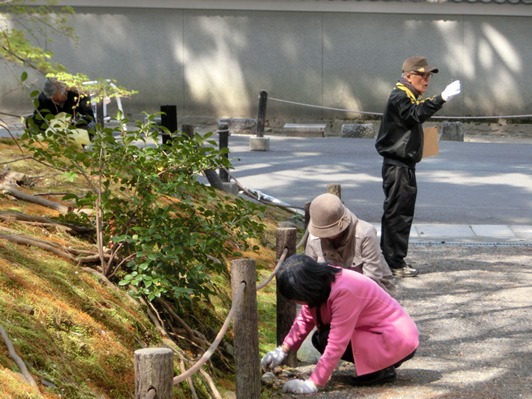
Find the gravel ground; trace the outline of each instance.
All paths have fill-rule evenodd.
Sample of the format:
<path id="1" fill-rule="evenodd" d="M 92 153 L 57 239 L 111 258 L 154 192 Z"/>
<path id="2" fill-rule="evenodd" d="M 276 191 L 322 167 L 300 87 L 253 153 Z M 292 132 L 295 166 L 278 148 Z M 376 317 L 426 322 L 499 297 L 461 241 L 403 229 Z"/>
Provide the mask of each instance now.
<path id="1" fill-rule="evenodd" d="M 349 399 L 354 398 L 377 399 L 391 398 L 398 399 L 461 399 L 497 399 L 532 398 L 532 267 L 532 245 L 500 245 L 482 246 L 460 245 L 411 245 L 409 256 L 410 263 L 421 271 L 418 277 L 399 280 L 399 301 L 415 320 L 420 331 L 420 345 L 414 358 L 397 370 L 397 381 L 382 386 L 358 388 L 345 384 L 347 375 L 353 375 L 354 368 L 352 364 L 342 362 L 336 370 L 327 387 L 316 394 L 304 395 L 309 398 Z M 294 369 L 284 368 L 277 376 L 275 387 L 277 393 L 287 378 L 307 378 L 314 366 L 303 365 Z M 283 394 L 278 393 L 271 397 L 295 398 L 303 395 Z"/>

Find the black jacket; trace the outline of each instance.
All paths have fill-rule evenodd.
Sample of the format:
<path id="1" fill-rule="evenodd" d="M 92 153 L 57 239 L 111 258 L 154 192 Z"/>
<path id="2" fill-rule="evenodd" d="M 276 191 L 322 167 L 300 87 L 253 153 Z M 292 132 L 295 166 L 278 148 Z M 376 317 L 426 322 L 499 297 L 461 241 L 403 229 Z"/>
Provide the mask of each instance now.
<path id="1" fill-rule="evenodd" d="M 62 112 L 64 112 L 72 116 L 72 122 L 79 122 L 80 126 L 86 125 L 92 121 L 94 121 L 94 113 L 90 103 L 90 98 L 87 96 L 80 96 L 76 91 L 68 91 L 65 103 L 61 106 L 54 103 L 51 99 L 47 97 L 41 92 L 38 97 L 38 105 L 32 116 L 33 122 L 40 130 L 45 130 L 48 128 L 48 124 L 45 119 L 47 114 L 56 115 Z"/>
<path id="2" fill-rule="evenodd" d="M 422 124 L 441 108 L 445 102 L 440 95 L 423 100 L 419 100 L 417 95 L 405 84 L 398 82 L 391 93 L 384 113 L 375 145 L 379 154 L 385 158 L 384 162 L 389 161 L 411 167 L 421 160 L 423 155 L 423 128 Z"/>

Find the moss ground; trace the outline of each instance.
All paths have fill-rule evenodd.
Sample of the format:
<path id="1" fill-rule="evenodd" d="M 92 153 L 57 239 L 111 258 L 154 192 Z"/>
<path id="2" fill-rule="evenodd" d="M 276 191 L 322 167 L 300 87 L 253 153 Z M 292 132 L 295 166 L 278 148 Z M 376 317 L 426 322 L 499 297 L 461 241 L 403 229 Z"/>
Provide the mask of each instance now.
<path id="1" fill-rule="evenodd" d="M 66 398 L 70 399 L 105 398 L 121 399 L 134 397 L 134 351 L 139 348 L 161 346 L 164 341 L 147 316 L 144 308 L 130 298 L 124 290 L 114 289 L 105 284 L 93 273 L 81 266 L 39 248 L 13 243 L 0 236 L 0 322 L 18 355 L 22 358 L 40 388 L 34 389 L 24 379 L 4 343 L 0 343 L 0 390 L 3 398 Z M 81 189 L 57 173 L 47 171 L 45 167 L 24 158 L 25 154 L 10 140 L 0 140 L 0 164 L 11 170 L 38 177 L 29 191 L 53 195 Z M 272 207 L 266 211 L 266 234 L 257 244 L 261 249 L 257 252 L 243 254 L 256 262 L 258 284 L 267 278 L 275 266 L 275 232 L 278 222 L 290 218 L 290 213 Z M 95 249 L 91 240 L 72 236 L 60 230 L 0 218 L 0 235 L 9 231 L 79 249 Z M 261 354 L 275 347 L 275 288 L 273 282 L 258 292 L 259 336 Z M 212 329 L 221 326 L 230 306 L 230 283 L 221 276 L 216 278 L 220 295 L 209 305 L 192 317 L 205 319 L 197 322 L 212 324 Z M 0 194 L 0 212 L 15 211 L 38 216 L 57 217 L 57 212 L 41 206 L 28 203 Z M 234 380 L 231 373 L 218 373 L 216 383 L 220 390 L 234 390 Z M 187 398 L 186 390 L 176 389 L 176 398 Z"/>

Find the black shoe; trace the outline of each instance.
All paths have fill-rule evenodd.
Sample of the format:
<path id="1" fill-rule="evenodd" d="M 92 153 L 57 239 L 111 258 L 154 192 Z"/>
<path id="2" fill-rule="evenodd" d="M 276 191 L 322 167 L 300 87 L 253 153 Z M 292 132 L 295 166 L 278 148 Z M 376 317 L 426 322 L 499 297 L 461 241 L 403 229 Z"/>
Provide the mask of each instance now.
<path id="1" fill-rule="evenodd" d="M 414 277 L 418 275 L 419 273 L 416 269 L 412 268 L 407 265 L 403 266 L 405 267 L 399 268 L 393 268 L 391 269 L 393 276 L 400 278 L 407 277 Z"/>
<path id="2" fill-rule="evenodd" d="M 363 375 L 355 377 L 351 377 L 349 384 L 357 386 L 365 386 L 382 384 L 396 380 L 396 376 L 395 367 L 391 366 L 387 368 L 376 372 Z"/>

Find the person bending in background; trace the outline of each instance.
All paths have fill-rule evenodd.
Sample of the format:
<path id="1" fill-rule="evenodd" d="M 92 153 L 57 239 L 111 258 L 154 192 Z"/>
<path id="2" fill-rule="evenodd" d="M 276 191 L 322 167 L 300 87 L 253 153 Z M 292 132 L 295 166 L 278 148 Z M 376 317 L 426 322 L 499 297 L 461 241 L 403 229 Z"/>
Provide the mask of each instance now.
<path id="1" fill-rule="evenodd" d="M 421 161 L 423 154 L 423 144 L 424 140 L 422 124 L 443 107 L 444 103 L 460 93 L 461 89 L 459 80 L 450 83 L 441 94 L 424 100 L 420 98 L 427 90 L 432 75 L 438 72 L 438 68 L 429 65 L 424 56 L 413 56 L 405 60 L 402 66 L 402 75 L 390 95 L 382 119 L 376 141 L 376 149 L 383 158 L 382 170 L 383 186 L 385 197 L 381 222 L 381 250 L 395 277 L 415 277 L 419 272 L 404 261 L 408 251 L 409 237 L 414 215 L 417 192 L 417 185 L 415 171 L 416 164 Z"/>
<path id="2" fill-rule="evenodd" d="M 73 125 L 77 128 L 86 129 L 90 139 L 92 139 L 95 122 L 94 112 L 91 106 L 89 96 L 84 95 L 75 90 L 69 90 L 64 83 L 52 78 L 46 78 L 42 92 L 38 96 L 36 108 L 32 116 L 28 118 L 26 126 L 30 128 L 35 128 L 43 133 L 49 127 L 47 114 L 55 116 L 62 112 L 72 116 Z"/>
<path id="3" fill-rule="evenodd" d="M 343 204 L 339 197 L 333 194 L 327 193 L 318 196 L 312 201 L 309 208 L 310 220 L 308 228 L 309 236 L 305 249 L 305 254 L 320 262 L 327 262 L 360 272 L 376 281 L 385 291 L 394 297 L 396 290 L 394 278 L 384 258 L 380 247 L 376 228 L 369 223 L 358 218 L 348 209 Z"/>
<path id="4" fill-rule="evenodd" d="M 413 357 L 419 343 L 419 334 L 416 324 L 396 300 L 386 293 L 375 281 L 355 271 L 318 262 L 308 256 L 299 254 L 287 258 L 281 265 L 276 274 L 277 287 L 281 295 L 301 305 L 301 309 L 282 345 L 265 355 L 261 361 L 261 366 L 266 369 L 271 369 L 281 364 L 291 351 L 297 351 L 309 333 L 317 326 L 317 330 L 312 337 L 312 343 L 322 355 L 310 376 L 307 380 L 295 379 L 287 381 L 283 387 L 283 392 L 300 393 L 313 393 L 326 385 L 340 359 L 355 363 L 357 376 L 351 376 L 350 384 L 357 386 L 375 385 L 393 381 L 396 377 L 396 369 L 405 361 Z"/>

